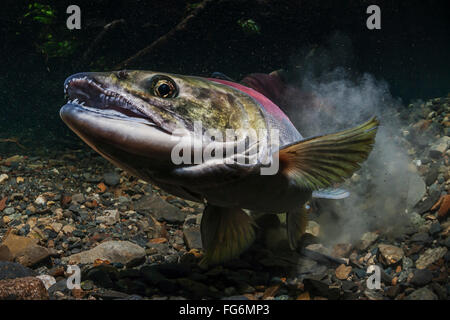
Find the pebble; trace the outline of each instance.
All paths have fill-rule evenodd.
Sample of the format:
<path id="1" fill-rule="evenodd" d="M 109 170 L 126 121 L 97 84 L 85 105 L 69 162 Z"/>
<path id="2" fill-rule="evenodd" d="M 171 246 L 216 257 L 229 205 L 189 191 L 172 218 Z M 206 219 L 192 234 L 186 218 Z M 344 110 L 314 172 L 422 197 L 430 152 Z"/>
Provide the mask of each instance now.
<path id="1" fill-rule="evenodd" d="M 0 280 L 9 279 L 21 278 L 26 277 L 31 277 L 35 276 L 35 272 L 32 269 L 25 267 L 20 264 L 15 262 L 1 261 L 0 262 Z"/>
<path id="2" fill-rule="evenodd" d="M 418 286 L 423 286 L 431 282 L 433 275 L 432 271 L 431 271 L 427 269 L 419 269 L 414 272 L 414 275 L 410 281 L 413 285 Z"/>
<path id="3" fill-rule="evenodd" d="M 7 179 L 8 181 L 9 176 L 6 174 L 1 174 L 0 177 L 0 184 L 6 181 Z"/>
<path id="4" fill-rule="evenodd" d="M 115 172 L 108 172 L 103 174 L 103 179 L 106 185 L 110 186 L 114 186 L 113 187 L 119 184 L 120 180 L 120 176 Z"/>
<path id="5" fill-rule="evenodd" d="M 438 159 L 438 158 L 443 156 L 448 147 L 450 143 L 450 137 L 446 136 L 443 136 L 430 146 L 429 155 L 431 158 Z"/>
<path id="6" fill-rule="evenodd" d="M 189 250 L 190 249 L 202 249 L 202 244 L 200 231 L 200 227 L 198 226 L 192 226 L 194 227 L 189 227 L 183 228 L 183 233 L 184 239 Z"/>
<path id="7" fill-rule="evenodd" d="M 381 244 L 378 246 L 380 251 L 381 256 L 386 264 L 389 265 L 395 264 L 400 261 L 404 257 L 404 253 L 402 249 L 392 245 L 385 244 Z"/>
<path id="8" fill-rule="evenodd" d="M 346 266 L 343 264 L 336 269 L 335 274 L 338 279 L 342 280 L 346 280 L 352 271 L 352 267 L 350 266 Z"/>
<path id="9" fill-rule="evenodd" d="M 438 260 L 443 257 L 444 257 L 447 252 L 447 248 L 443 247 L 439 247 L 437 248 L 432 248 L 428 249 L 421 255 L 420 256 L 415 263 L 417 268 L 420 269 L 424 269 Z"/>
<path id="10" fill-rule="evenodd" d="M 99 216 L 96 217 L 96 222 L 101 223 L 103 223 L 107 225 L 113 225 L 118 222 L 119 222 L 120 218 L 120 214 L 118 210 L 116 209 L 114 210 L 104 210 L 105 215 Z"/>
<path id="11" fill-rule="evenodd" d="M 46 289 L 48 290 L 52 285 L 56 283 L 56 282 L 55 278 L 49 275 L 38 275 L 40 276 L 36 276 L 36 278 L 40 279 L 43 283 Z"/>
<path id="12" fill-rule="evenodd" d="M 365 250 L 373 243 L 378 239 L 378 234 L 373 232 L 366 232 L 368 233 L 364 233 L 356 247 L 360 250 L 363 251 Z"/>
<path id="13" fill-rule="evenodd" d="M 71 264 L 93 264 L 97 259 L 106 260 L 112 263 L 118 263 L 127 264 L 135 260 L 139 260 L 145 257 L 145 249 L 131 242 L 127 241 L 107 241 L 100 244 L 94 248 L 87 251 L 85 251 L 69 256 L 68 259 Z"/>
<path id="14" fill-rule="evenodd" d="M 49 296 L 43 282 L 39 279 L 32 277 L 23 277 L 14 279 L 0 280 L 0 300 L 10 299 L 19 300 L 48 300 Z"/>
<path id="15" fill-rule="evenodd" d="M 425 287 L 423 288 L 421 288 L 414 291 L 406 297 L 406 300 L 437 300 L 438 298 L 432 291 Z"/>

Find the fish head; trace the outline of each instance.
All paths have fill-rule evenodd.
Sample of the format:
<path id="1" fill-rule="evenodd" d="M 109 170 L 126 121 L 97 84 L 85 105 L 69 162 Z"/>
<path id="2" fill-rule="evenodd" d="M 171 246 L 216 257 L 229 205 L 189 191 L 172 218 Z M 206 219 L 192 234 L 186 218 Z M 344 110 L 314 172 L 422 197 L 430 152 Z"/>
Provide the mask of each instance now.
<path id="1" fill-rule="evenodd" d="M 266 125 L 257 103 L 247 95 L 233 88 L 202 78 L 147 71 L 122 70 L 115 72 L 92 72 L 75 74 L 65 80 L 64 90 L 69 100 L 60 110 L 60 115 L 63 121 L 85 142 L 104 157 L 116 165 L 138 176 L 146 178 L 155 173 L 167 172 L 178 166 L 172 161 L 171 154 L 173 148 L 194 131 L 196 123 L 201 123 L 201 131 L 216 130 L 222 132 L 224 137 L 227 129 L 237 130 L 247 128 L 264 129 Z M 237 139 L 245 140 L 245 134 Z"/>

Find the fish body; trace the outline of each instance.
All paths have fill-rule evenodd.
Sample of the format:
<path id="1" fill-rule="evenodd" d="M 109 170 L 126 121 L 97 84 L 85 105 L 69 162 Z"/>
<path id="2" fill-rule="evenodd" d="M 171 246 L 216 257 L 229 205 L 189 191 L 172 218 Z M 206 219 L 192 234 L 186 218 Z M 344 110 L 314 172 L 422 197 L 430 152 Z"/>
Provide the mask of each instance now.
<path id="1" fill-rule="evenodd" d="M 314 192 L 333 195 L 322 190 L 350 176 L 367 157 L 373 145 L 378 123 L 375 118 L 358 127 L 329 135 L 304 139 L 281 109 L 261 92 L 244 85 L 227 80 L 196 77 L 146 71 L 133 71 L 123 70 L 116 72 L 75 74 L 65 81 L 65 91 L 70 101 L 60 109 L 60 114 L 64 122 L 85 142 L 109 161 L 141 178 L 157 185 L 166 191 L 182 198 L 206 203 L 201 225 L 202 241 L 205 251 L 204 263 L 210 264 L 219 263 L 236 257 L 251 244 L 255 236 L 252 219 L 244 209 L 266 213 L 286 213 L 289 241 L 293 250 L 306 226 L 305 202 L 309 200 Z M 233 132 L 232 139 L 226 139 L 229 132 Z"/>

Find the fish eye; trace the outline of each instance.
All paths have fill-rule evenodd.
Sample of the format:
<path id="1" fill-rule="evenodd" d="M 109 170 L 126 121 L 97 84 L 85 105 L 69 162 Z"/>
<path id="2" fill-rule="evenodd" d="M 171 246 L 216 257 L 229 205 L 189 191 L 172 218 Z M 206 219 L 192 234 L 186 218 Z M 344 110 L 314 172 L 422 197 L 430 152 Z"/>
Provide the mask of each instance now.
<path id="1" fill-rule="evenodd" d="M 151 90 L 154 95 L 163 98 L 172 98 L 176 96 L 177 92 L 177 88 L 173 80 L 167 77 L 158 76 L 153 79 L 152 84 L 152 90 Z"/>

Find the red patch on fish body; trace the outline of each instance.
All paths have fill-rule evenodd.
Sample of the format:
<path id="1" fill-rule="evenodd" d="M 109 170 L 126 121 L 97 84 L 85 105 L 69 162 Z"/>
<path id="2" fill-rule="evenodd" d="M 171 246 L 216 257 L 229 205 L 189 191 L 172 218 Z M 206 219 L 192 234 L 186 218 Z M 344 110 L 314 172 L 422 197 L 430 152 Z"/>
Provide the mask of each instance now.
<path id="1" fill-rule="evenodd" d="M 215 82 L 232 87 L 240 91 L 245 93 L 250 96 L 259 103 L 264 110 L 271 115 L 281 121 L 287 121 L 292 124 L 288 117 L 286 115 L 278 106 L 265 96 L 259 92 L 253 89 L 237 83 L 225 80 L 212 78 L 208 78 L 208 80 Z"/>

